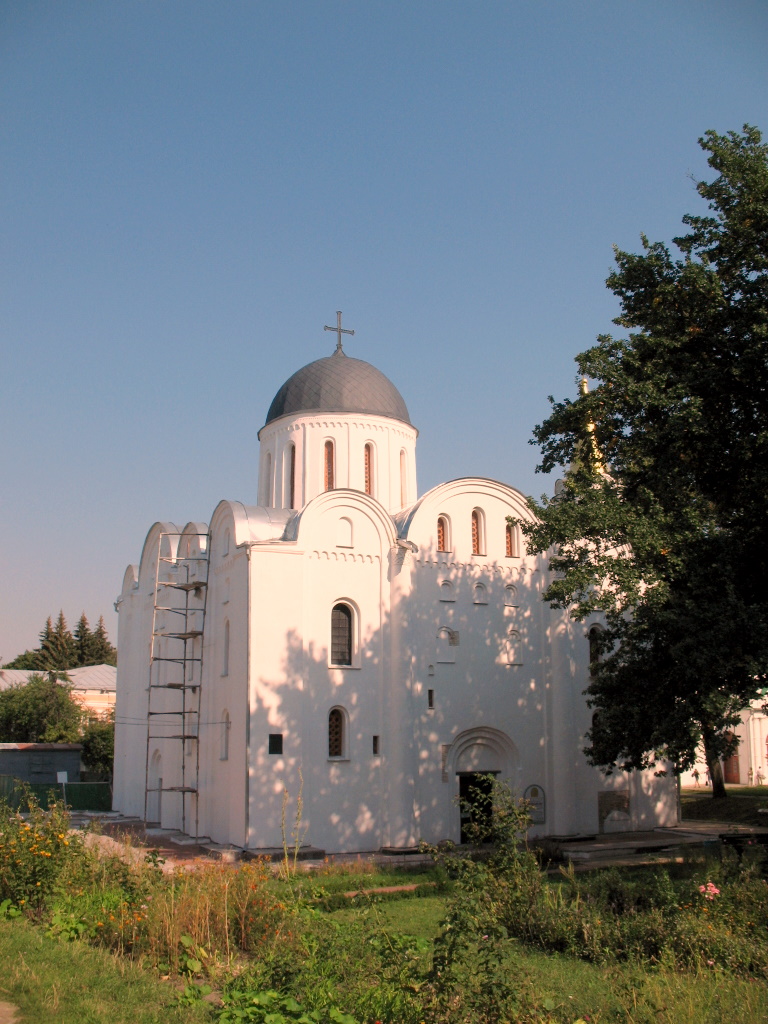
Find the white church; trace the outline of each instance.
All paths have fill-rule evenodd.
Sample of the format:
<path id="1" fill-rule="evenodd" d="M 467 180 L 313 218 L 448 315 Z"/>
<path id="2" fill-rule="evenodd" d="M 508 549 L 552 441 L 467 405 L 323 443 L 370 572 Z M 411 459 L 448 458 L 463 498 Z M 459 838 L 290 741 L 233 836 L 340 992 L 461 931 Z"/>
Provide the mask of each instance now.
<path id="1" fill-rule="evenodd" d="M 139 564 L 128 566 L 117 603 L 119 618 L 114 809 L 247 851 L 279 849 L 301 803 L 301 842 L 330 853 L 414 849 L 420 841 L 463 840 L 477 773 L 493 773 L 530 801 L 534 835 L 583 835 L 677 824 L 676 783 L 649 773 L 604 775 L 586 763 L 582 750 L 591 715 L 582 693 L 589 682 L 589 628 L 541 601 L 549 574 L 545 557 L 526 555 L 519 531 L 506 517 L 529 518 L 524 496 L 509 485 L 481 477 L 451 480 L 418 497 L 415 429 L 400 392 L 377 368 L 343 352 L 340 313 L 335 351 L 295 372 L 277 391 L 260 432 L 257 504 L 223 500 L 207 523 L 155 523 L 147 535 Z"/>

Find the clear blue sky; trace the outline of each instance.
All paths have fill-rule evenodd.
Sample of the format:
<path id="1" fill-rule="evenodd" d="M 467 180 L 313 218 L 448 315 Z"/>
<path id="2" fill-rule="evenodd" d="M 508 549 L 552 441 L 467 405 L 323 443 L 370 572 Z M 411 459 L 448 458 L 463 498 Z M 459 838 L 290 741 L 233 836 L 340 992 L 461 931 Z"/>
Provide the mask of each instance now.
<path id="1" fill-rule="evenodd" d="M 0 6 L 0 190 L 2 373 L 0 472 L 0 656 L 6 661 L 36 642 L 45 618 L 62 608 L 72 626 L 83 609 L 93 624 L 101 613 L 116 640 L 115 600 L 126 564 L 137 561 L 147 529 L 157 519 L 206 521 L 220 498 L 256 501 L 257 434 L 276 389 L 298 367 L 331 351 L 336 309 L 356 332 L 346 351 L 375 364 L 399 386 L 419 430 L 419 490 L 462 475 L 490 476 L 538 495 L 552 484 L 536 474 L 531 429 L 547 415 L 547 396 L 574 394 L 574 355 L 610 328 L 617 305 L 604 286 L 615 245 L 636 251 L 641 231 L 664 241 L 679 233 L 682 213 L 703 211 L 691 181 L 709 173 L 696 139 L 710 128 L 724 132 L 748 122 L 768 131 L 768 6 L 763 0 L 527 1 L 276 0 L 4 1 Z"/>

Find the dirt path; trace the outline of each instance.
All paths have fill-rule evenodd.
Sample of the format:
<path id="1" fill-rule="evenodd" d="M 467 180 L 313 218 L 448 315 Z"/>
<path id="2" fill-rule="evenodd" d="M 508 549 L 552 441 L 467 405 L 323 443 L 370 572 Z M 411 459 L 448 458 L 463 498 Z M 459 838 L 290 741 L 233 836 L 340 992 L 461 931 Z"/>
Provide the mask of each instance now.
<path id="1" fill-rule="evenodd" d="M 20 1020 L 18 1016 L 18 1009 L 13 1005 L 7 1002 L 0 1001 L 0 1024 L 20 1024 Z"/>

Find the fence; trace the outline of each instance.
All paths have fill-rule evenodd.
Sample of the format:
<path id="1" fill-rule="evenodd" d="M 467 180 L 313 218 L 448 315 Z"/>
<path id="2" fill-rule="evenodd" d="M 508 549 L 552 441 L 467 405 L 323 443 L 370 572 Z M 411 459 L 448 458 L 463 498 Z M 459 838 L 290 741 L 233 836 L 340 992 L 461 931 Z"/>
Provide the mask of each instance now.
<path id="1" fill-rule="evenodd" d="M 112 788 L 110 783 L 96 783 L 92 782 L 59 784 L 51 783 L 23 783 L 9 775 L 0 775 L 0 798 L 16 809 L 23 805 L 25 794 L 33 795 L 42 807 L 47 809 L 52 800 L 63 799 L 69 808 L 76 811 L 110 811 L 112 806 Z"/>

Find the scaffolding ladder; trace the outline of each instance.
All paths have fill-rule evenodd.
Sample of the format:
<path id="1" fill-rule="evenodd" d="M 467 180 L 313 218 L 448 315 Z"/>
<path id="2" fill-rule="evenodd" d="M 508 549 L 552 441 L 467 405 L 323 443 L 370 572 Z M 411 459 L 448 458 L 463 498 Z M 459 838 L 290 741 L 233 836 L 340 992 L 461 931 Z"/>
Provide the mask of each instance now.
<path id="1" fill-rule="evenodd" d="M 157 793 L 157 816 L 162 816 L 162 793 L 177 793 L 181 800 L 181 831 L 190 835 L 189 822 L 194 819 L 194 839 L 199 838 L 199 802 L 198 797 L 200 757 L 199 745 L 204 631 L 207 601 L 210 533 L 169 530 L 159 534 L 154 590 L 148 690 L 144 820 L 147 824 L 150 793 Z M 176 785 L 165 784 L 162 777 L 152 778 L 150 773 L 153 742 L 160 742 L 161 758 L 169 743 L 179 745 L 180 754 L 174 767 Z"/>

